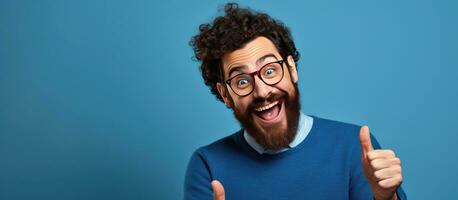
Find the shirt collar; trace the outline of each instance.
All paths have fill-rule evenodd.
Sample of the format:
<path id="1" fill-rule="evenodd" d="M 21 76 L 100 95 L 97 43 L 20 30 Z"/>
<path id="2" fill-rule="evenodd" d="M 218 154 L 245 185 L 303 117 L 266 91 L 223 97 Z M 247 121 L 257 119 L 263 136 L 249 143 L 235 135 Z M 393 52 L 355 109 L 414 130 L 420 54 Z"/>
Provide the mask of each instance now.
<path id="1" fill-rule="evenodd" d="M 280 149 L 278 150 L 274 150 L 264 149 L 261 145 L 257 143 L 255 139 L 254 139 L 245 129 L 243 134 L 244 138 L 249 145 L 260 154 L 275 154 L 283 152 L 295 147 L 299 145 L 306 137 L 309 133 L 312 127 L 313 123 L 313 118 L 304 114 L 300 111 L 299 121 L 297 131 L 295 136 L 292 142 L 289 144 L 287 148 Z"/>

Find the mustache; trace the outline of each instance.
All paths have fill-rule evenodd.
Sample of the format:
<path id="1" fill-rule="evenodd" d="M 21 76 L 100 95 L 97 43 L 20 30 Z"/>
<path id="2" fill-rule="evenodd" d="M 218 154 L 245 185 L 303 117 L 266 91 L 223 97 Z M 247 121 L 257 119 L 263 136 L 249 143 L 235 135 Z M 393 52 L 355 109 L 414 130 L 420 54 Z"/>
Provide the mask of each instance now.
<path id="1" fill-rule="evenodd" d="M 252 103 L 248 106 L 249 110 L 253 111 L 256 108 L 267 104 L 272 102 L 277 101 L 284 98 L 287 98 L 287 95 L 284 93 L 270 93 L 265 97 L 258 97 L 254 99 L 253 99 Z"/>

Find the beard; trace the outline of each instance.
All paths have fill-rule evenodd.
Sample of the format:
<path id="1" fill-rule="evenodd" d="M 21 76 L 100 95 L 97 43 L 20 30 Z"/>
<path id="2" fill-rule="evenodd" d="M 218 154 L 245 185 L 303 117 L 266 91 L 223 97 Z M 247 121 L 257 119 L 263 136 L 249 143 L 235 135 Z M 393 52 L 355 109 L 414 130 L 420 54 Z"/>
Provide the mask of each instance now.
<path id="1" fill-rule="evenodd" d="M 264 98 L 255 98 L 244 112 L 234 108 L 233 111 L 234 115 L 241 125 L 256 141 L 259 144 L 265 149 L 274 150 L 285 148 L 291 143 L 295 136 L 297 131 L 299 120 L 300 111 L 299 92 L 296 83 L 293 83 L 294 87 L 294 94 L 290 96 L 287 92 L 281 91 L 278 93 L 272 93 Z M 266 129 L 256 126 L 253 118 L 254 108 L 255 108 L 268 102 L 273 102 L 275 101 L 280 101 L 282 108 L 286 114 L 286 128 L 279 126 L 270 127 Z"/>

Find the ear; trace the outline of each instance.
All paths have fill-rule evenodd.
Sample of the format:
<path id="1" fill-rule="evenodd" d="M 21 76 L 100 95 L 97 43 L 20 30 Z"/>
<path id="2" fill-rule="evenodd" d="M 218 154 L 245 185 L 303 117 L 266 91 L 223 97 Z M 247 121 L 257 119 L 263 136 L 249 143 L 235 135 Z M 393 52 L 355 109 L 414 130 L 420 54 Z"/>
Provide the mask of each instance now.
<path id="1" fill-rule="evenodd" d="M 217 86 L 218 91 L 220 95 L 223 99 L 225 104 L 228 108 L 232 108 L 233 106 L 232 102 L 229 96 L 227 95 L 229 95 L 227 90 L 226 90 L 227 88 L 222 85 L 222 84 L 218 82 L 216 86 Z"/>
<path id="2" fill-rule="evenodd" d="M 296 68 L 296 64 L 292 56 L 290 54 L 287 59 L 287 61 L 289 65 L 290 69 L 289 69 L 292 81 L 295 83 L 297 83 L 298 79 L 297 69 Z"/>

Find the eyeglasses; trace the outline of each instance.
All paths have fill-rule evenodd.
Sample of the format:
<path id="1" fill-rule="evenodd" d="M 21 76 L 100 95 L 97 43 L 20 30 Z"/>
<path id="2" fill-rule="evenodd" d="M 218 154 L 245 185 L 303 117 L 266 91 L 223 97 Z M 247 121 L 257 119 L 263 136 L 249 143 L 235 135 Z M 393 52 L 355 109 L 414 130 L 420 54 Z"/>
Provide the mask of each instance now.
<path id="1" fill-rule="evenodd" d="M 233 92 L 240 96 L 246 96 L 252 93 L 255 87 L 255 74 L 267 85 L 271 86 L 276 84 L 280 82 L 283 78 L 284 74 L 283 66 L 284 60 L 277 60 L 279 61 L 272 62 L 265 65 L 259 70 L 251 73 L 245 73 L 239 74 L 225 81 L 225 83 L 229 85 Z"/>

